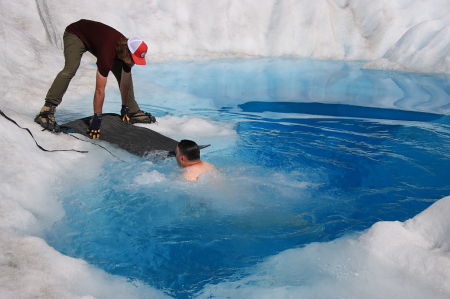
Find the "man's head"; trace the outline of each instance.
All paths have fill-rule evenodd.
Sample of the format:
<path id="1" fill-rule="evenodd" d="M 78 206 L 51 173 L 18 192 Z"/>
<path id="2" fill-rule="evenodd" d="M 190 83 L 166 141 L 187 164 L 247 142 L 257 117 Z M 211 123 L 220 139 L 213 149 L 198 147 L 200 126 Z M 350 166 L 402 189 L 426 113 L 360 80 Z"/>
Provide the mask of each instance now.
<path id="1" fill-rule="evenodd" d="M 148 50 L 148 48 L 146 44 L 142 38 L 138 37 L 133 37 L 129 39 L 128 39 L 127 43 L 130 53 L 131 51 L 132 58 L 135 63 L 139 65 L 146 65 L 145 56 Z"/>
<path id="2" fill-rule="evenodd" d="M 176 151 L 176 157 L 178 165 L 185 167 L 190 164 L 190 163 L 195 162 L 200 160 L 200 151 L 199 147 L 194 141 L 188 140 L 183 140 L 178 143 Z"/>
<path id="3" fill-rule="evenodd" d="M 134 64 L 134 60 L 133 62 L 132 56 L 127 44 L 128 39 L 121 39 L 117 42 L 116 49 L 117 57 L 130 67 L 132 67 Z"/>
<path id="4" fill-rule="evenodd" d="M 118 58 L 126 63 L 130 68 L 135 64 L 142 65 L 146 65 L 145 57 L 148 47 L 142 39 L 138 37 L 134 37 L 129 39 L 120 39 L 116 46 L 116 51 Z"/>

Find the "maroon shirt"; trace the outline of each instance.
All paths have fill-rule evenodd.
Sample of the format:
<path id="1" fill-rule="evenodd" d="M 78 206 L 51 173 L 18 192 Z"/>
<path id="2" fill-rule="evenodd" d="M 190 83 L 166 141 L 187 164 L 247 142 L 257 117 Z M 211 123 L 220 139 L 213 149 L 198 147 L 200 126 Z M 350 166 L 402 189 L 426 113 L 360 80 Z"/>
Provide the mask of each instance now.
<path id="1" fill-rule="evenodd" d="M 82 40 L 84 44 L 88 47 L 90 51 L 97 59 L 97 65 L 99 72 L 102 76 L 107 77 L 114 64 L 118 59 L 115 49 L 117 42 L 121 39 L 126 38 L 122 34 L 113 28 L 102 23 L 83 19 L 69 25 L 66 29 L 67 32 L 74 34 Z M 131 71 L 130 67 L 123 62 L 123 69 L 127 74 Z"/>

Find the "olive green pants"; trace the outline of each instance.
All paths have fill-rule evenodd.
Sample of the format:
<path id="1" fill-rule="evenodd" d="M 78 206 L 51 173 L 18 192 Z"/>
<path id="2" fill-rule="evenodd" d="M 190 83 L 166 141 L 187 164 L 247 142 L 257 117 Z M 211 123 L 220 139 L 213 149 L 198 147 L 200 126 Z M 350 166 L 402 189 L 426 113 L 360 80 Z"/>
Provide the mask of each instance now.
<path id="1" fill-rule="evenodd" d="M 56 77 L 46 96 L 45 101 L 53 104 L 57 106 L 62 102 L 62 98 L 66 91 L 72 78 L 74 77 L 79 67 L 82 55 L 89 50 L 79 37 L 74 34 L 69 33 L 65 31 L 63 36 L 64 50 L 65 64 L 63 69 Z M 128 101 L 128 105 L 130 113 L 138 112 L 139 107 L 134 97 L 133 84 L 131 79 L 130 91 Z M 111 70 L 118 82 L 120 89 L 120 85 L 122 70 L 122 61 L 117 59 Z"/>

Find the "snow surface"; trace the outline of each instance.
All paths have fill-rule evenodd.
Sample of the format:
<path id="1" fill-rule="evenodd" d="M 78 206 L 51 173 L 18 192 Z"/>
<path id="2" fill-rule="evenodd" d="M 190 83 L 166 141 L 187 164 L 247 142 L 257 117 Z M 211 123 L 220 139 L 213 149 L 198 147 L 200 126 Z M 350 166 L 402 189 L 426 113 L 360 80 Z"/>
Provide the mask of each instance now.
<path id="1" fill-rule="evenodd" d="M 0 228 L 0 298 L 164 298 L 164 293 L 147 286 L 129 282 L 88 265 L 85 261 L 64 256 L 47 245 L 42 238 L 42 231 L 63 217 L 65 213 L 57 197 L 76 184 L 87 182 L 110 157 L 99 148 L 63 135 L 56 136 L 42 130 L 33 120 L 53 79 L 64 63 L 62 52 L 62 33 L 68 24 L 82 18 L 97 20 L 110 25 L 128 36 L 136 35 L 144 38 L 149 45 L 148 62 L 177 59 L 206 59 L 226 57 L 251 57 L 294 56 L 329 59 L 366 60 L 368 68 L 449 74 L 450 4 L 447 0 L 316 0 L 224 0 L 218 1 L 196 0 L 111 1 L 3 0 L 0 4 L 0 78 L 1 110 L 29 129 L 44 148 L 89 150 L 89 155 L 70 152 L 45 153 L 39 150 L 25 130 L 20 130 L 5 118 L 0 118 Z M 271 258 L 249 271 L 248 277 L 233 282 L 207 286 L 198 296 L 207 298 L 211 293 L 217 298 L 230 296 L 236 298 L 296 298 L 300 297 L 335 298 L 337 292 L 348 298 L 430 298 L 448 298 L 450 294 L 450 221 L 450 198 L 445 198 L 407 222 L 380 222 L 358 237 L 348 237 L 324 244 L 312 244 L 300 249 L 292 249 Z M 87 54 L 65 97 L 66 102 L 91 95 L 95 78 L 94 59 Z M 323 259 L 323 267 L 311 276 L 311 284 L 297 286 L 295 278 L 315 271 L 308 261 L 314 259 Z M 364 264 L 362 273 L 352 272 L 352 266 Z M 171 130 L 171 122 L 168 118 L 167 130 Z M 191 125 L 204 126 L 201 121 Z M 149 176 L 146 180 L 159 179 Z"/>

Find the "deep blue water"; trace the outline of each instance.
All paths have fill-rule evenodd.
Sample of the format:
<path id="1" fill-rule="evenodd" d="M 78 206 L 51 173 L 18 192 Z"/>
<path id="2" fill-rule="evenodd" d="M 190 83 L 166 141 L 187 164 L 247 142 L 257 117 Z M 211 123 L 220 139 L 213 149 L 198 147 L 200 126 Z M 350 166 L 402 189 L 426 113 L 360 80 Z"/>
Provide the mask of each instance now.
<path id="1" fill-rule="evenodd" d="M 64 254 L 83 259 L 111 273 L 142 281 L 177 298 L 193 297 L 206 283 L 215 283 L 244 274 L 244 269 L 282 251 L 315 242 L 326 242 L 348 234 L 358 233 L 379 221 L 408 220 L 437 200 L 450 194 L 449 153 L 450 128 L 444 112 L 448 109 L 447 78 L 413 74 L 361 70 L 362 63 L 352 63 L 281 59 L 256 61 L 181 62 L 155 65 L 134 74 L 137 95 L 143 99 L 142 107 L 160 117 L 169 114 L 178 116 L 196 114 L 211 120 L 234 124 L 239 139 L 228 146 L 212 146 L 202 157 L 217 166 L 221 176 L 208 176 L 196 183 L 185 182 L 179 178 L 179 170 L 174 159 L 154 162 L 139 158 L 126 162 L 112 160 L 104 166 L 96 182 L 75 188 L 62 198 L 67 215 L 46 234 L 49 244 Z M 178 107 L 170 107 L 169 97 L 174 97 L 173 91 L 209 100 L 207 105 L 193 107 L 188 103 L 179 103 Z M 169 103 L 162 104 L 161 98 L 168 98 Z M 222 137 L 221 144 L 227 144 L 227 137 Z M 167 89 L 161 93 L 155 85 Z"/>

